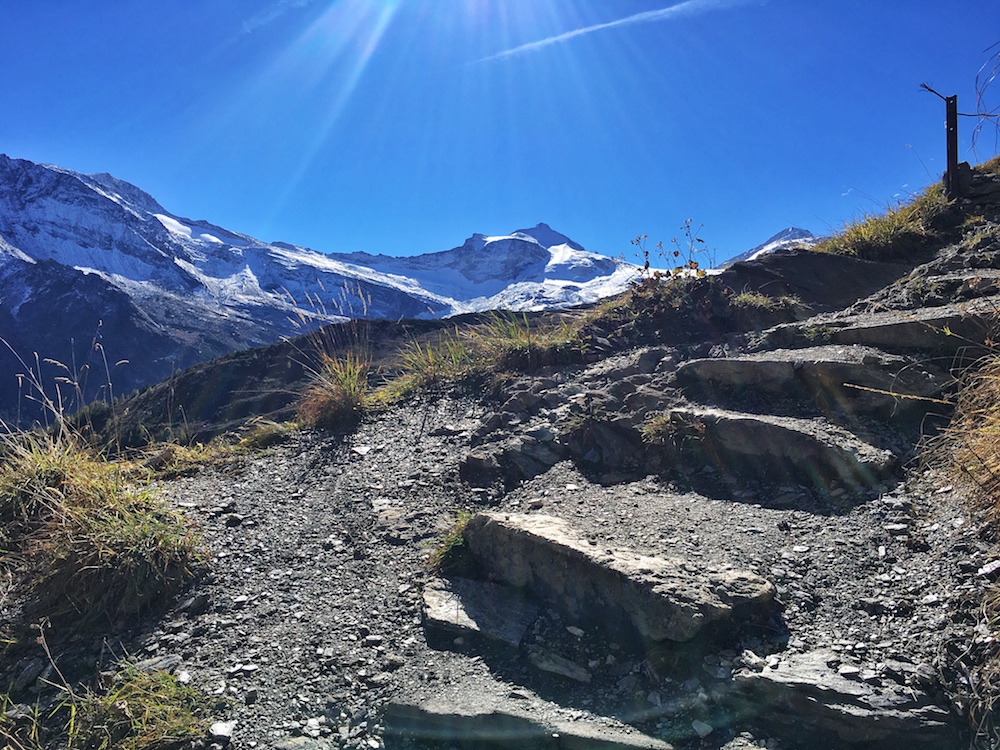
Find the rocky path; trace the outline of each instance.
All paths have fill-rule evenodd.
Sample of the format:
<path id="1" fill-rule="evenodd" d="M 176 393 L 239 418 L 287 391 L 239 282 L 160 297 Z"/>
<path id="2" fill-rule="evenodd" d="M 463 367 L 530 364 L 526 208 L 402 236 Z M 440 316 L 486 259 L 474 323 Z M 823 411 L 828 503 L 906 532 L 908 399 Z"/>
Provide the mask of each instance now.
<path id="1" fill-rule="evenodd" d="M 235 747 L 322 750 L 329 748 L 760 748 L 923 747 L 968 748 L 970 684 L 961 658 L 985 631 L 977 619 L 983 589 L 1000 571 L 993 552 L 967 519 L 960 492 L 935 469 L 914 461 L 920 436 L 944 424 L 955 359 L 983 345 L 996 305 L 993 269 L 1000 260 L 1000 226 L 987 222 L 981 232 L 945 249 L 920 267 L 882 267 L 887 286 L 843 311 L 817 302 L 818 316 L 685 349 L 661 346 L 625 352 L 578 367 L 553 368 L 507 381 L 500 399 L 460 390 L 426 395 L 367 419 L 349 436 L 300 431 L 277 447 L 161 485 L 166 496 L 201 525 L 212 554 L 211 570 L 161 622 L 119 646 L 146 666 L 165 668 L 220 699 L 218 715 Z M 426 559 L 463 511 L 471 515 L 456 563 L 441 576 L 431 573 Z M 872 277 L 862 261 L 822 261 L 843 273 Z"/>
<path id="2" fill-rule="evenodd" d="M 158 629 L 142 637 L 139 657 L 167 664 L 206 689 L 230 697 L 237 745 L 286 748 L 447 746 L 464 741 L 526 747 L 838 747 L 853 743 L 889 746 L 963 747 L 963 705 L 955 703 L 953 656 L 976 633 L 968 612 L 991 558 L 967 524 L 958 494 L 931 471 L 902 470 L 897 463 L 912 453 L 913 413 L 881 393 L 845 391 L 836 369 L 848 363 L 863 384 L 899 378 L 933 396 L 948 386 L 940 367 L 923 369 L 910 353 L 840 345 L 717 360 L 684 360 L 675 350 L 641 350 L 576 371 L 513 382 L 500 408 L 466 395 L 429 397 L 369 420 L 347 438 L 305 432 L 261 455 L 164 485 L 169 497 L 202 523 L 214 554 L 211 573 Z M 752 612 L 737 606 L 699 636 L 705 612 L 672 634 L 628 624 L 624 600 L 640 613 L 653 605 L 613 583 L 595 584 L 612 567 L 645 592 L 642 576 L 664 564 L 684 571 L 669 595 L 686 602 L 722 568 L 768 586 L 768 605 Z M 473 525 L 492 519 L 534 528 L 539 552 L 514 553 L 511 539 L 469 543 L 477 564 L 437 584 L 425 565 L 428 552 L 463 509 L 481 513 Z M 699 414 L 713 425 L 671 441 L 641 440 L 651 401 L 669 414 Z M 562 581 L 530 582 L 503 566 L 553 572 Z M 789 472 L 756 471 L 764 459 L 802 464 Z M 744 435 L 719 433 L 726 420 L 752 420 Z M 560 556 L 589 555 L 595 560 L 566 570 Z M 763 432 L 757 424 L 796 429 L 776 450 L 781 433 Z M 509 584 L 527 585 L 535 594 L 514 593 Z M 708 592 L 734 601 L 716 582 Z M 865 451 L 886 458 L 865 464 Z"/>
<path id="3" fill-rule="evenodd" d="M 522 737 L 522 747 L 541 745 L 543 735 L 592 736 L 619 746 L 797 747 L 795 733 L 759 720 L 770 704 L 789 702 L 780 679 L 753 687 L 733 679 L 734 674 L 780 674 L 796 665 L 795 658 L 827 654 L 822 667 L 846 681 L 838 695 L 869 686 L 880 695 L 893 686 L 932 693 L 947 715 L 948 703 L 937 693 L 942 649 L 970 635 L 952 617 L 987 559 L 977 540 L 967 532 L 955 494 L 923 477 L 839 513 L 792 507 L 767 507 L 752 496 L 718 500 L 650 477 L 609 486 L 592 481 L 566 460 L 505 494 L 476 490 L 458 480 L 459 462 L 475 429 L 490 415 L 472 400 L 445 398 L 374 419 L 347 440 L 307 433 L 226 469 L 213 469 L 165 485 L 170 497 L 202 524 L 214 554 L 211 573 L 160 625 L 137 641 L 134 656 L 188 675 L 195 684 L 232 700 L 219 718 L 236 722 L 233 742 L 240 747 L 404 747 L 415 743 L 402 734 Z M 709 642 L 636 648 L 628 632 L 537 603 L 517 647 L 457 630 L 427 629 L 423 594 L 429 580 L 426 554 L 462 508 L 560 518 L 598 549 L 626 546 L 650 556 L 684 558 L 694 576 L 720 566 L 735 566 L 773 582 L 779 607 L 773 616 Z M 814 689 L 818 672 L 806 670 L 802 690 Z"/>

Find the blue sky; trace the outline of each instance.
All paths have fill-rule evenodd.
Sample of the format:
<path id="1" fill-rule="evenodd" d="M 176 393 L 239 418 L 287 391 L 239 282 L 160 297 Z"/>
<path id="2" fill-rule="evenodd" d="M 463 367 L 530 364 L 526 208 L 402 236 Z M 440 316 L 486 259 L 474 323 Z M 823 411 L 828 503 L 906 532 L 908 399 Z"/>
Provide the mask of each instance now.
<path id="1" fill-rule="evenodd" d="M 958 94 L 961 111 L 973 109 L 975 75 L 1000 37 L 1000 3 L 971 0 L 695 0 L 682 3 L 644 0 L 200 0 L 184 4 L 159 0 L 0 0 L 0 153 L 88 172 L 106 171 L 146 189 L 174 214 L 206 220 L 270 241 L 281 240 L 328 251 L 408 254 L 453 248 L 474 232 L 500 234 L 543 221 L 594 251 L 627 256 L 637 233 L 668 242 L 690 216 L 721 261 L 791 224 L 824 234 L 865 211 L 877 211 L 936 180 L 944 167 L 944 104 L 918 87 L 924 81 L 945 94 Z M 963 158 L 979 162 L 997 153 L 992 132 L 979 140 L 978 156 L 968 152 L 972 122 L 962 120 Z"/>

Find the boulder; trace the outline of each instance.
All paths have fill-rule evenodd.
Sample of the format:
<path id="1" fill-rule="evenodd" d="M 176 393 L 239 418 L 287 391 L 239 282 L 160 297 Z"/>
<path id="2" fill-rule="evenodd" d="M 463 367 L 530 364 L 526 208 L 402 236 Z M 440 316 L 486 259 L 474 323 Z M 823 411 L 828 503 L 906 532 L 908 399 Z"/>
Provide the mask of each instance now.
<path id="1" fill-rule="evenodd" d="M 947 710 L 935 704 L 927 694 L 911 685 L 904 686 L 893 682 L 875 686 L 856 678 L 857 670 L 841 666 L 839 655 L 831 650 L 817 650 L 810 652 L 785 656 L 773 666 L 757 671 L 750 669 L 737 672 L 734 678 L 749 706 L 772 722 L 804 730 L 814 740 L 822 736 L 825 746 L 870 743 L 880 748 L 958 748 L 958 734 L 952 717 Z"/>
<path id="2" fill-rule="evenodd" d="M 932 366 L 863 345 L 810 347 L 803 349 L 773 351 L 727 358 L 697 359 L 680 364 L 676 377 L 686 393 L 698 397 L 706 397 L 718 404 L 743 401 L 748 392 L 756 395 L 764 409 L 775 400 L 796 400 L 808 406 L 811 413 L 852 418 L 868 415 L 883 418 L 923 415 L 954 379 Z"/>
<path id="3" fill-rule="evenodd" d="M 386 707 L 384 721 L 388 748 L 391 738 L 422 740 L 462 747 L 555 750 L 671 750 L 672 745 L 644 734 L 632 727 L 614 719 L 578 710 L 569 710 L 547 701 L 522 688 L 512 692 L 509 687 L 498 683 L 484 686 L 475 680 L 446 687 L 434 697 L 413 700 L 397 699 Z"/>
<path id="4" fill-rule="evenodd" d="M 890 476 L 896 468 L 896 457 L 890 452 L 868 444 L 845 429 L 816 420 L 749 414 L 718 409 L 688 408 L 668 411 L 662 434 L 656 438 L 663 444 L 667 459 L 683 469 L 696 470 L 708 465 L 721 475 L 735 481 L 757 481 L 772 485 L 803 483 L 825 494 L 836 484 L 855 490 L 873 488 Z"/>

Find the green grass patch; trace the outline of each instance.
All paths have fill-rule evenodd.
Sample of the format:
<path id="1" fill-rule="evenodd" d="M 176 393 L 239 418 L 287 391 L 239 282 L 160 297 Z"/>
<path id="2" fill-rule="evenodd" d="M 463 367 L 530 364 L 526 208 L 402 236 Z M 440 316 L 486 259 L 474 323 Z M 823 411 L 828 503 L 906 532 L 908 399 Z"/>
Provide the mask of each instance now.
<path id="1" fill-rule="evenodd" d="M 838 233 L 814 246 L 813 251 L 849 255 L 868 260 L 890 260 L 904 257 L 924 247 L 935 238 L 940 228 L 940 223 L 953 204 L 945 197 L 943 185 L 938 182 L 908 203 L 890 206 L 883 213 L 867 213 L 851 221 Z"/>
<path id="2" fill-rule="evenodd" d="M 3 544 L 29 564 L 32 576 L 27 608 L 31 615 L 69 624 L 67 631 L 83 628 L 104 617 L 117 625 L 120 619 L 142 614 L 162 605 L 190 579 L 200 562 L 198 538 L 190 524 L 154 497 L 147 482 L 137 481 L 129 468 L 104 460 L 67 433 L 10 434 L 2 439 L 3 460 L 0 464 L 0 518 L 4 519 Z"/>
<path id="3" fill-rule="evenodd" d="M 34 541 L 29 550 L 42 572 L 37 585 L 37 604 L 48 618 L 73 620 L 77 625 L 86 625 L 97 619 L 107 619 L 112 625 L 124 618 L 146 614 L 171 599 L 191 576 L 199 559 L 192 528 L 178 515 L 168 510 L 145 492 L 125 491 L 103 504 L 92 506 L 63 506 Z"/>
<path id="4" fill-rule="evenodd" d="M 463 510 L 459 512 L 454 523 L 428 554 L 427 564 L 430 571 L 436 574 L 447 574 L 461 564 L 465 545 L 464 536 L 464 531 L 472 516 L 471 512 Z"/>
<path id="5" fill-rule="evenodd" d="M 114 676 L 108 689 L 102 692 L 87 691 L 78 693 L 67 688 L 63 698 L 53 707 L 44 710 L 36 705 L 15 704 L 8 694 L 0 694 L 0 740 L 5 750 L 42 750 L 61 746 L 69 750 L 180 750 L 197 746 L 208 738 L 212 702 L 203 694 L 165 672 L 146 673 L 128 664 Z"/>
<path id="6" fill-rule="evenodd" d="M 404 373 L 412 378 L 417 385 L 426 385 L 462 376 L 474 367 L 479 358 L 477 352 L 467 337 L 462 335 L 457 328 L 453 330 L 443 332 L 433 341 L 410 341 L 400 351 L 401 362 Z"/>
<path id="7" fill-rule="evenodd" d="M 0 694 L 0 742 L 5 750 L 44 750 L 44 741 L 52 731 L 49 725 L 53 725 L 56 729 L 55 734 L 63 730 L 53 714 L 44 712 L 37 705 L 15 704 L 8 694 Z"/>
<path id="8" fill-rule="evenodd" d="M 546 365 L 564 363 L 574 360 L 580 348 L 578 328 L 567 324 L 563 321 L 554 325 L 538 324 L 531 320 L 526 313 L 494 313 L 490 314 L 484 325 L 476 328 L 475 337 L 482 354 L 482 367 L 492 370 L 530 371 Z"/>
<path id="9" fill-rule="evenodd" d="M 191 687 L 180 683 L 174 676 L 164 672 L 146 673 L 127 665 L 115 678 L 109 689 L 103 694 L 89 694 L 75 702 L 73 718 L 68 727 L 68 748 L 72 750 L 180 750 L 208 737 L 209 715 L 206 697 Z"/>
<path id="10" fill-rule="evenodd" d="M 467 380 L 481 381 L 484 375 L 491 380 L 502 379 L 505 373 L 531 371 L 546 365 L 564 364 L 579 361 L 584 348 L 577 324 L 568 323 L 560 315 L 538 320 L 525 313 L 492 312 L 482 320 L 406 342 L 375 371 L 369 357 L 348 349 L 334 356 L 321 352 L 316 356 L 320 362 L 299 403 L 298 416 L 304 426 L 341 428 L 354 426 L 364 413 L 386 407 L 430 386 Z"/>
<path id="11" fill-rule="evenodd" d="M 768 311 L 773 311 L 793 306 L 798 302 L 791 297 L 786 296 L 776 297 L 771 297 L 757 291 L 746 289 L 732 296 L 731 302 L 734 307 L 741 309 Z"/>

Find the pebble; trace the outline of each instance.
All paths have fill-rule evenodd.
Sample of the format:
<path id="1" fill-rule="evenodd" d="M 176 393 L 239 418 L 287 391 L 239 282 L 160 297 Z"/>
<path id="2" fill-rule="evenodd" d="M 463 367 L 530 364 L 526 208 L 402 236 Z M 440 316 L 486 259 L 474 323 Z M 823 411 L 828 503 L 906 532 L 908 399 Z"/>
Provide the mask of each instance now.
<path id="1" fill-rule="evenodd" d="M 236 725 L 236 721 L 228 721 L 224 722 L 216 722 L 211 725 L 209 732 L 212 740 L 224 744 L 228 744 L 232 737 Z"/>
<path id="2" fill-rule="evenodd" d="M 714 727 L 707 723 L 697 719 L 696 719 L 691 722 L 691 727 L 699 737 L 699 738 L 704 739 L 714 732 Z"/>
<path id="3" fill-rule="evenodd" d="M 989 562 L 984 565 L 977 570 L 977 575 L 981 577 L 985 577 L 989 578 L 994 576 L 1000 569 L 1000 558 Z"/>

